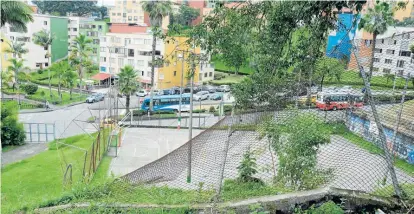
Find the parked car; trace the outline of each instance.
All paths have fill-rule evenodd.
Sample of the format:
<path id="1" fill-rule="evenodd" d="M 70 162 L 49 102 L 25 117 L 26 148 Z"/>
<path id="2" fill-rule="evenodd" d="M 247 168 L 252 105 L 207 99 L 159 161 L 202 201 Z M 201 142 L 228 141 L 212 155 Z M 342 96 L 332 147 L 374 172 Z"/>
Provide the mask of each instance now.
<path id="1" fill-rule="evenodd" d="M 193 99 L 197 101 L 199 101 L 209 99 L 209 94 L 211 94 L 207 91 L 200 91 L 193 95 Z"/>
<path id="2" fill-rule="evenodd" d="M 163 91 L 162 90 L 154 89 L 153 91 L 154 95 L 163 95 Z M 149 93 L 150 95 L 150 92 Z"/>
<path id="3" fill-rule="evenodd" d="M 92 95 L 93 96 L 95 96 L 97 101 L 103 101 L 104 99 L 104 95 L 101 93 L 97 93 Z"/>
<path id="4" fill-rule="evenodd" d="M 136 92 L 136 95 L 140 97 L 144 97 L 148 95 L 148 92 L 145 90 L 138 90 L 140 91 Z"/>
<path id="5" fill-rule="evenodd" d="M 210 100 L 222 100 L 223 96 L 223 94 L 221 93 L 215 93 L 209 96 Z"/>
<path id="6" fill-rule="evenodd" d="M 208 85 L 206 86 L 202 86 L 201 89 L 203 91 L 208 91 L 210 93 L 215 93 L 217 91 L 215 87 L 214 86 L 210 86 Z"/>
<path id="7" fill-rule="evenodd" d="M 218 92 L 229 92 L 230 90 L 230 86 L 228 85 L 220 85 L 217 89 Z"/>
<path id="8" fill-rule="evenodd" d="M 93 95 L 91 95 L 86 98 L 86 103 L 93 103 L 99 101 L 97 97 Z"/>

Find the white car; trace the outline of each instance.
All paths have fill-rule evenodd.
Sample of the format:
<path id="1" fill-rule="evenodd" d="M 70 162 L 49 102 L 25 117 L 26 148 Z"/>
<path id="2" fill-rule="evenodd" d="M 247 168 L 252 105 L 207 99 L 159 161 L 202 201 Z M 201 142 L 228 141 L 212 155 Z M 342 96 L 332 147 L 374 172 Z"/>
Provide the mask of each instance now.
<path id="1" fill-rule="evenodd" d="M 140 91 L 136 92 L 136 95 L 140 97 L 144 97 L 148 95 L 148 92 L 145 90 L 138 90 Z"/>
<path id="2" fill-rule="evenodd" d="M 200 91 L 193 95 L 193 99 L 197 101 L 205 100 L 209 99 L 209 94 L 211 94 L 207 91 Z"/>

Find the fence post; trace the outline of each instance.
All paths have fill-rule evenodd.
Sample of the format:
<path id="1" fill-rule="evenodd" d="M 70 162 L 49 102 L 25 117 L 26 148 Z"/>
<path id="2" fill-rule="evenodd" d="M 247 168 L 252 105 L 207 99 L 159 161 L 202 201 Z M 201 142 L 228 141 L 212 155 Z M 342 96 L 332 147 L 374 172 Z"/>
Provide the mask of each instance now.
<path id="1" fill-rule="evenodd" d="M 39 124 L 35 124 L 37 125 L 37 132 L 38 138 L 38 142 L 40 142 L 40 131 Z"/>
<path id="2" fill-rule="evenodd" d="M 45 132 L 46 138 L 46 142 L 48 142 L 48 128 L 46 123 L 45 126 Z"/>
<path id="3" fill-rule="evenodd" d="M 30 138 L 30 142 L 32 142 L 32 134 L 31 125 L 33 125 L 29 123 L 29 130 Z"/>

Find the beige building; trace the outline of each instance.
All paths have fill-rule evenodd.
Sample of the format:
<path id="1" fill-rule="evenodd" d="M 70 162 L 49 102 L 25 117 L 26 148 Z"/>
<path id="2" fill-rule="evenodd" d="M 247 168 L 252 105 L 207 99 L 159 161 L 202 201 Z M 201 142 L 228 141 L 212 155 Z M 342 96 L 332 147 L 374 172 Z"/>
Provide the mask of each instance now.
<path id="1" fill-rule="evenodd" d="M 407 3 L 406 8 L 404 9 L 399 10 L 395 12 L 394 18 L 400 21 L 403 21 L 405 18 L 414 17 L 414 0 L 408 0 Z M 395 4 L 397 2 L 396 0 Z"/>

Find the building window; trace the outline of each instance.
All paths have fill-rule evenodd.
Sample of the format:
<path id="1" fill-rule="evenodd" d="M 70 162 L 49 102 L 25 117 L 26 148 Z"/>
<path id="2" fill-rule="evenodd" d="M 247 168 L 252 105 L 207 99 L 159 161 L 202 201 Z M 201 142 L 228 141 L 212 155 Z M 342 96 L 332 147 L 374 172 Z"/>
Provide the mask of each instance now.
<path id="1" fill-rule="evenodd" d="M 136 16 L 134 16 L 134 21 L 137 21 L 138 19 L 138 17 Z"/>
<path id="2" fill-rule="evenodd" d="M 151 39 L 145 39 L 144 42 L 145 45 L 150 45 L 151 43 Z"/>
<path id="3" fill-rule="evenodd" d="M 386 54 L 393 55 L 395 52 L 395 50 L 388 49 L 387 51 L 386 49 Z"/>
<path id="4" fill-rule="evenodd" d="M 130 57 L 134 57 L 134 49 L 128 49 L 128 56 Z"/>
<path id="5" fill-rule="evenodd" d="M 378 72 L 379 70 L 379 68 L 375 67 L 374 66 L 373 71 Z"/>
<path id="6" fill-rule="evenodd" d="M 403 60 L 398 60 L 397 63 L 397 67 L 403 68 L 404 66 L 405 61 Z"/>
<path id="7" fill-rule="evenodd" d="M 49 48 L 45 46 L 44 49 L 45 50 L 47 51 L 48 49 Z"/>
<path id="8" fill-rule="evenodd" d="M 47 21 L 44 21 L 44 25 L 47 25 Z"/>
<path id="9" fill-rule="evenodd" d="M 134 60 L 132 59 L 128 59 L 128 65 L 134 66 Z"/>
<path id="10" fill-rule="evenodd" d="M 106 72 L 106 67 L 101 66 L 100 69 L 100 71 L 105 72 Z"/>
<path id="11" fill-rule="evenodd" d="M 409 57 L 411 54 L 411 52 L 409 51 L 400 51 L 399 56 L 404 56 Z"/>
<path id="12" fill-rule="evenodd" d="M 143 16 L 141 16 L 140 15 L 139 20 L 143 20 Z"/>
<path id="13" fill-rule="evenodd" d="M 177 71 L 174 71 L 173 74 L 175 77 L 177 73 Z"/>
<path id="14" fill-rule="evenodd" d="M 144 76 L 144 71 L 141 71 L 141 76 Z"/>
<path id="15" fill-rule="evenodd" d="M 392 73 L 391 72 L 391 69 L 388 69 L 384 68 L 383 71 L 383 73 L 388 74 Z"/>
<path id="16" fill-rule="evenodd" d="M 372 61 L 376 62 L 380 62 L 380 59 L 378 58 L 374 58 L 374 60 Z"/>
<path id="17" fill-rule="evenodd" d="M 77 28 L 73 28 L 73 31 L 76 32 L 77 32 Z"/>
<path id="18" fill-rule="evenodd" d="M 100 57 L 100 61 L 102 62 L 106 62 L 106 57 Z"/>
<path id="19" fill-rule="evenodd" d="M 390 59 L 385 59 L 385 64 L 391 64 L 392 62 L 392 60 Z"/>
<path id="20" fill-rule="evenodd" d="M 208 74 L 206 73 L 204 73 L 204 77 L 206 78 Z"/>
<path id="21" fill-rule="evenodd" d="M 48 67 L 48 63 L 45 63 L 45 67 Z"/>
<path id="22" fill-rule="evenodd" d="M 98 30 L 102 30 L 102 28 L 103 30 L 102 25 L 98 25 Z"/>
<path id="23" fill-rule="evenodd" d="M 144 66 L 144 60 L 137 60 L 137 65 L 140 66 Z"/>
<path id="24" fill-rule="evenodd" d="M 112 13 L 112 16 L 115 16 L 116 14 L 117 13 Z"/>
<path id="25" fill-rule="evenodd" d="M 132 16 L 128 16 L 128 21 L 132 21 Z"/>
<path id="26" fill-rule="evenodd" d="M 382 38 L 381 43 L 384 44 L 384 39 L 383 40 Z"/>
<path id="27" fill-rule="evenodd" d="M 120 67 L 124 67 L 124 59 L 122 58 L 118 58 L 118 66 Z"/>
<path id="28" fill-rule="evenodd" d="M 106 42 L 106 37 L 103 37 L 103 42 Z"/>
<path id="29" fill-rule="evenodd" d="M 105 47 L 100 47 L 100 52 L 105 52 Z"/>
<path id="30" fill-rule="evenodd" d="M 121 16 L 121 13 L 117 13 L 117 16 Z"/>
<path id="31" fill-rule="evenodd" d="M 213 76 L 213 72 L 209 72 L 209 77 L 212 77 Z"/>
<path id="32" fill-rule="evenodd" d="M 125 12 L 124 14 L 123 12 L 123 17 L 126 18 L 127 17 Z"/>
<path id="33" fill-rule="evenodd" d="M 92 52 L 94 53 L 92 54 L 97 54 L 97 48 L 93 48 Z"/>
<path id="34" fill-rule="evenodd" d="M 375 53 L 382 53 L 382 49 L 375 48 Z"/>
<path id="35" fill-rule="evenodd" d="M 372 42 L 372 40 L 365 40 L 365 46 L 370 46 Z"/>
<path id="36" fill-rule="evenodd" d="M 95 44 L 99 45 L 99 39 L 93 39 L 93 44 Z"/>
<path id="37" fill-rule="evenodd" d="M 163 80 L 164 78 L 164 74 L 159 74 L 159 79 Z"/>
<path id="38" fill-rule="evenodd" d="M 40 67 L 42 63 L 36 63 L 36 67 Z"/>
<path id="39" fill-rule="evenodd" d="M 394 45 L 396 45 L 397 44 L 397 40 L 394 40 Z"/>
<path id="40" fill-rule="evenodd" d="M 404 74 L 404 70 L 398 70 L 398 75 L 403 76 Z"/>

